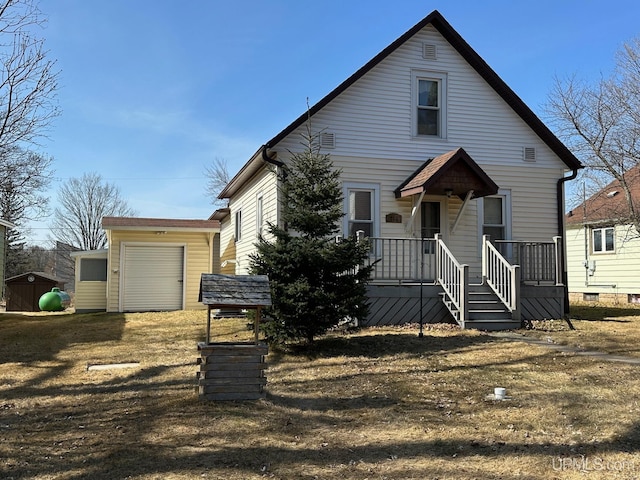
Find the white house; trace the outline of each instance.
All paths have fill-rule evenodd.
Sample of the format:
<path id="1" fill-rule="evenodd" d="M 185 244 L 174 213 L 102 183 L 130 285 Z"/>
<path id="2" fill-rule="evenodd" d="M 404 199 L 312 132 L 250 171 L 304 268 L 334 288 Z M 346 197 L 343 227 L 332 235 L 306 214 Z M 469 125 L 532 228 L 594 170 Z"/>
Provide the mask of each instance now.
<path id="1" fill-rule="evenodd" d="M 492 329 L 519 326 L 522 319 L 562 316 L 567 292 L 563 282 L 562 254 L 564 181 L 574 177 L 581 164 L 436 10 L 414 26 L 261 147 L 223 189 L 220 198 L 228 199 L 228 208 L 217 211 L 211 218 L 221 221 L 222 273 L 247 274 L 250 254 L 267 221 L 279 223 L 277 177 L 273 170 L 285 168 L 291 152 L 299 151 L 308 118 L 322 148 L 342 172 L 344 207 L 343 235 L 351 235 L 361 229 L 372 243 L 372 261 L 377 262 L 370 291 L 371 313 L 366 321 L 370 324 L 444 320 L 453 316 L 462 326 Z M 483 235 L 490 235 L 492 242 L 483 242 Z M 508 261 L 523 265 L 515 269 Z M 499 255 L 492 243 L 507 256 Z"/>
<path id="2" fill-rule="evenodd" d="M 622 187 L 618 181 L 613 181 L 567 214 L 566 223 L 566 237 L 568 284 L 569 295 L 572 301 L 596 301 L 614 303 L 640 303 L 640 234 L 630 221 L 629 205 Z M 625 179 L 635 206 L 640 205 L 640 166 L 636 166 L 625 173 Z"/>

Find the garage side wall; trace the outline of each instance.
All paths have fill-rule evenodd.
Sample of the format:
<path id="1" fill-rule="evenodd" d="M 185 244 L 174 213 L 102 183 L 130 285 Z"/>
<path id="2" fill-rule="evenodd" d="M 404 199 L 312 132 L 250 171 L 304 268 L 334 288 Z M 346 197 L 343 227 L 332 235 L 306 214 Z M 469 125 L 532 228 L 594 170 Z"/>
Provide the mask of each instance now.
<path id="1" fill-rule="evenodd" d="M 184 275 L 184 294 L 183 305 L 184 309 L 202 309 L 207 308 L 198 301 L 200 278 L 202 273 L 212 273 L 214 234 L 202 232 L 168 231 L 164 232 L 146 231 L 112 230 L 110 234 L 110 243 L 108 264 L 109 268 L 107 276 L 107 312 L 118 312 L 121 308 L 121 294 L 120 290 L 121 282 L 121 256 L 123 244 L 183 245 L 185 250 Z"/>

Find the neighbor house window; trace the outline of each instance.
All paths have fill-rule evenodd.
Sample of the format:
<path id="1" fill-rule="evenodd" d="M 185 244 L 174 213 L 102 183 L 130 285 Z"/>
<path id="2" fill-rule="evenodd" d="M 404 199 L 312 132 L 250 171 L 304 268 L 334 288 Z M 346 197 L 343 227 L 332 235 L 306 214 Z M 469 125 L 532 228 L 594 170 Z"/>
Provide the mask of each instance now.
<path id="1" fill-rule="evenodd" d="M 420 137 L 446 137 L 446 117 L 445 113 L 446 103 L 446 76 L 443 74 L 434 74 L 417 71 L 413 72 L 414 114 L 414 135 Z"/>
<path id="2" fill-rule="evenodd" d="M 379 185 L 361 184 L 345 184 L 345 190 L 344 194 L 345 204 L 345 234 L 350 236 L 355 235 L 358 230 L 364 231 L 365 237 L 373 237 L 378 236 L 378 217 Z"/>
<path id="3" fill-rule="evenodd" d="M 238 209 L 235 213 L 235 229 L 234 233 L 235 237 L 235 241 L 238 242 L 241 240 L 242 228 L 242 211 Z"/>
<path id="4" fill-rule="evenodd" d="M 259 194 L 256 199 L 256 227 L 258 236 L 262 235 L 263 231 L 264 218 L 263 205 L 263 198 L 262 194 Z"/>
<path id="5" fill-rule="evenodd" d="M 614 251 L 614 227 L 607 227 L 605 228 L 597 228 L 592 230 L 592 245 L 593 253 L 605 253 Z"/>
<path id="6" fill-rule="evenodd" d="M 107 281 L 107 258 L 102 258 L 98 259 L 94 258 L 80 258 L 80 281 Z"/>

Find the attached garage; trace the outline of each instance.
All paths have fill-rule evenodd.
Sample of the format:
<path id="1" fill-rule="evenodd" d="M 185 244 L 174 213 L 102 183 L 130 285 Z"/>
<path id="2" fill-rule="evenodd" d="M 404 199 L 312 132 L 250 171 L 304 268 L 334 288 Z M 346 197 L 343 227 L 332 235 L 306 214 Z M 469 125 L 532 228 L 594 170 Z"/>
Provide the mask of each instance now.
<path id="1" fill-rule="evenodd" d="M 129 312 L 138 311 L 163 311 L 184 309 L 185 263 L 185 245 L 140 245 L 123 243 L 122 247 L 121 288 L 121 311 Z"/>

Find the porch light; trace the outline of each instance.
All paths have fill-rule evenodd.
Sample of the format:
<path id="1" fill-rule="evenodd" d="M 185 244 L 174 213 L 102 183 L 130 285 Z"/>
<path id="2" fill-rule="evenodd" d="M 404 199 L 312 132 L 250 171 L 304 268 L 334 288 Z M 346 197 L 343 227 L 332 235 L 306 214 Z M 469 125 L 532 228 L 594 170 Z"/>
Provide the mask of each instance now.
<path id="1" fill-rule="evenodd" d="M 446 190 L 445 188 L 445 193 L 447 198 L 451 198 L 452 194 L 453 194 L 453 190 L 449 188 L 447 188 Z"/>

